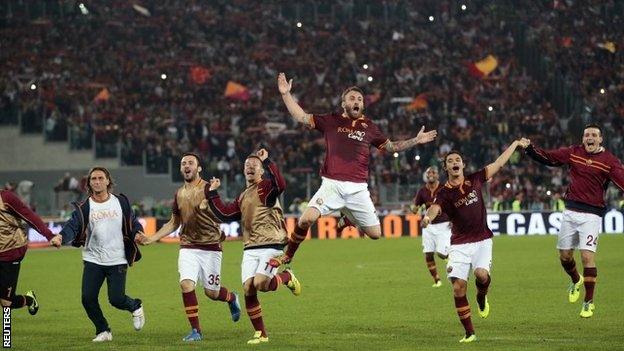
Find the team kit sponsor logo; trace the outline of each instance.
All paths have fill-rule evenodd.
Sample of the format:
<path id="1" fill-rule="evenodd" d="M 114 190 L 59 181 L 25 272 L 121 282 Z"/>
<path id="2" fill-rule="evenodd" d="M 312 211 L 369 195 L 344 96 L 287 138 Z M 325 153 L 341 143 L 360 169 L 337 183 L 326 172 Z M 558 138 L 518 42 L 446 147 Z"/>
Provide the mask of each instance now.
<path id="1" fill-rule="evenodd" d="M 476 203 L 479 201 L 476 190 L 472 190 L 468 195 L 462 198 L 454 203 L 455 207 L 458 208 L 462 206 L 468 206 L 472 204 Z"/>
<path id="2" fill-rule="evenodd" d="M 562 217 L 562 212 L 526 212 L 522 213 L 487 213 L 487 225 L 496 236 L 502 234 L 511 235 L 553 235 L 557 234 L 561 225 Z M 405 215 L 387 215 L 379 217 L 383 235 L 386 239 L 404 236 L 416 237 L 421 235 L 420 223 L 421 217 L 415 214 Z M 321 216 L 310 230 L 307 238 L 324 239 L 342 239 L 357 238 L 365 236 L 353 227 L 348 227 L 340 234 L 337 229 L 338 217 L 330 216 Z M 611 210 L 603 217 L 601 233 L 614 234 L 624 233 L 624 213 L 617 210 Z M 151 217 L 144 217 L 139 219 L 145 230 L 146 235 L 152 235 L 168 220 Z M 229 240 L 237 240 L 242 236 L 240 222 L 221 223 L 221 229 Z M 28 230 L 29 242 L 29 247 L 47 247 L 49 244 L 46 238 L 31 228 Z M 293 232 L 296 224 L 297 216 L 287 215 L 285 219 L 286 228 L 289 233 Z M 47 222 L 48 226 L 53 233 L 59 233 L 64 223 L 60 221 Z M 179 231 L 177 230 L 169 236 L 160 241 L 179 243 Z"/>
<path id="3" fill-rule="evenodd" d="M 360 141 L 364 141 L 365 136 L 366 132 L 352 129 L 351 128 L 343 127 L 338 127 L 337 130 L 338 133 L 346 133 L 348 138 Z"/>

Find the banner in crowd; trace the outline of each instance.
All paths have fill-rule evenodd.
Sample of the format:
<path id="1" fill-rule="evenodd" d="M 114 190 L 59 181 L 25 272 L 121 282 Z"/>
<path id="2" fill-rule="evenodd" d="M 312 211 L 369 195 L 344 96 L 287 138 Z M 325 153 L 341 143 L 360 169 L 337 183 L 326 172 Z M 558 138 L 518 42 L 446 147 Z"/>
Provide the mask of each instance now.
<path id="1" fill-rule="evenodd" d="M 542 235 L 557 234 L 561 224 L 562 213 L 558 212 L 525 212 L 521 213 L 488 213 L 487 218 L 488 225 L 495 235 Z M 420 221 L 421 217 L 415 214 L 401 215 L 391 214 L 379 217 L 381 222 L 383 237 L 392 238 L 404 236 L 417 237 L 421 234 Z M 323 239 L 343 239 L 358 238 L 362 236 L 357 229 L 351 227 L 347 228 L 340 234 L 337 230 L 337 217 L 325 216 L 320 218 L 308 233 L 308 238 Z M 624 213 L 616 210 L 611 210 L 604 216 L 601 233 L 624 233 Z M 147 236 L 153 235 L 167 220 L 158 220 L 153 217 L 144 217 L 140 219 Z M 239 222 L 221 224 L 221 230 L 225 233 L 227 240 L 237 240 L 241 235 L 241 230 Z M 48 245 L 47 240 L 33 229 L 29 229 L 28 233 L 29 239 L 29 247 L 43 247 Z M 295 226 L 297 217 L 288 215 L 285 220 L 286 228 L 289 233 L 293 231 Z M 48 221 L 47 224 L 53 233 L 59 233 L 64 222 L 60 221 Z M 160 240 L 162 242 L 179 243 L 179 234 L 177 229 L 176 232 Z"/>

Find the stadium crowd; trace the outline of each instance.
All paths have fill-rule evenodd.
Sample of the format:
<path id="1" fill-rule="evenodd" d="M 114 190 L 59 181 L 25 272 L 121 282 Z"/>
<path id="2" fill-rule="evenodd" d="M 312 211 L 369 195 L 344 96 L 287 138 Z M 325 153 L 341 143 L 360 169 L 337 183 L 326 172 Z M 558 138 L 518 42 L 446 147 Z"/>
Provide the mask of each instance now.
<path id="1" fill-rule="evenodd" d="M 307 111 L 322 113 L 340 109 L 340 92 L 355 83 L 366 90 L 367 112 L 393 140 L 414 136 L 422 124 L 439 132 L 436 144 L 395 155 L 373 152 L 370 183 L 373 190 L 383 184 L 421 184 L 423 171 L 451 149 L 460 149 L 468 157 L 469 167 L 479 167 L 494 159 L 510 140 L 523 135 L 541 147 L 552 148 L 579 142 L 583 124 L 592 120 L 606 127 L 605 146 L 622 158 L 622 136 L 624 132 L 624 90 L 622 5 L 610 0 L 596 5 L 573 0 L 523 7 L 506 2 L 489 5 L 483 1 L 469 2 L 465 11 L 455 1 L 362 1 L 348 0 L 299 3 L 231 1 L 165 1 L 134 7 L 126 1 L 116 0 L 101 4 L 85 1 L 87 14 L 72 1 L 48 2 L 47 14 L 35 16 L 32 8 L 2 7 L 0 78 L 0 123 L 21 123 L 23 132 L 43 132 L 48 140 L 68 140 L 72 149 L 94 148 L 99 157 L 120 157 L 122 165 L 144 165 L 152 172 L 168 172 L 168 159 L 193 150 L 204 157 L 208 174 L 221 174 L 242 183 L 241 162 L 250 151 L 265 146 L 290 181 L 304 172 L 316 172 L 323 158 L 323 143 L 319 134 L 296 125 L 285 110 L 275 84 L 278 71 L 294 78 L 294 93 Z M 500 173 L 490 184 L 490 201 L 502 203 L 500 209 L 511 209 L 511 203 L 521 196 L 523 209 L 551 209 L 551 195 L 562 193 L 567 182 L 564 170 L 540 167 L 516 154 L 509 169 Z M 563 76 L 583 108 L 564 116 L 548 98 L 554 96 L 547 79 L 556 74 Z M 553 70 L 542 77 L 530 74 L 520 62 L 521 39 L 538 46 L 542 55 L 553 64 Z M 495 68 L 481 77 L 469 68 L 489 55 L 496 57 Z M 289 181 L 288 193 L 293 197 L 305 197 L 303 182 Z M 234 94 L 224 92 L 228 83 L 240 84 Z M 608 13 L 612 21 L 595 20 L 600 13 Z M 525 26 L 524 36 L 517 36 L 519 26 Z"/>

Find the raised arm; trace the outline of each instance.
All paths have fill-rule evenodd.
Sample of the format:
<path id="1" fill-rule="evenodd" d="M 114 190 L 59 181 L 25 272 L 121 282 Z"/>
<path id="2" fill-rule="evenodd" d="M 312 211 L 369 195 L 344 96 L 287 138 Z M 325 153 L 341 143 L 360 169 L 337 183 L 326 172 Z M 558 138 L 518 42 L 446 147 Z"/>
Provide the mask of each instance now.
<path id="1" fill-rule="evenodd" d="M 280 171 L 276 164 L 271 161 L 268 157 L 268 152 L 264 149 L 260 149 L 257 154 L 263 162 L 263 166 L 268 173 L 268 177 L 261 182 L 259 188 L 260 194 L 260 198 L 265 206 L 271 207 L 275 205 L 277 199 L 286 188 L 286 182 Z"/>
<path id="2" fill-rule="evenodd" d="M 209 206 L 216 217 L 221 221 L 227 223 L 236 221 L 241 219 L 241 211 L 237 197 L 234 202 L 230 203 L 224 203 L 218 194 L 217 190 L 220 185 L 220 180 L 213 177 L 210 181 L 210 188 L 207 197 Z"/>
<path id="3" fill-rule="evenodd" d="M 424 144 L 433 141 L 437 135 L 437 130 L 432 130 L 425 133 L 425 128 L 423 125 L 416 137 L 410 139 L 398 141 L 389 141 L 385 146 L 387 151 L 392 152 L 398 152 L 403 151 L 412 147 L 418 144 Z"/>
<path id="4" fill-rule="evenodd" d="M 284 102 L 288 110 L 291 115 L 297 122 L 302 123 L 307 126 L 312 127 L 312 115 L 305 112 L 295 100 L 290 92 L 292 87 L 292 78 L 288 82 L 284 73 L 279 73 L 278 78 L 278 88 Z"/>
<path id="5" fill-rule="evenodd" d="M 514 152 L 519 145 L 524 148 L 531 144 L 529 140 L 525 138 L 521 138 L 521 139 L 513 141 L 513 143 L 492 163 L 486 166 L 486 177 L 490 178 L 498 172 L 507 162 Z"/>

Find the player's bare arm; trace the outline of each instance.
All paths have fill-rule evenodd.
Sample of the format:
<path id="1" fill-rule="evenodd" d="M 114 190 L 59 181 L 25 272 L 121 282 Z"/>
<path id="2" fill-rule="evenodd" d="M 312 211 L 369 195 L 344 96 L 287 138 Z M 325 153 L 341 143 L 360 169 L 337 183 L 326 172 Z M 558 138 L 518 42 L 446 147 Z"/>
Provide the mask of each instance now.
<path id="1" fill-rule="evenodd" d="M 489 179 L 496 174 L 507 162 L 517 148 L 518 147 L 526 148 L 530 143 L 529 139 L 524 138 L 520 138 L 522 139 L 515 140 L 495 161 L 486 167 L 486 174 Z"/>
<path id="2" fill-rule="evenodd" d="M 434 140 L 437 135 L 437 130 L 432 130 L 425 133 L 425 128 L 423 125 L 416 137 L 410 139 L 399 141 L 389 141 L 386 145 L 386 150 L 390 152 L 398 152 L 406 150 L 415 146 L 419 144 L 423 144 L 428 143 Z"/>
<path id="3" fill-rule="evenodd" d="M 441 209 L 440 205 L 436 204 L 432 204 L 427 211 L 425 215 L 422 220 L 422 227 L 425 228 L 438 216 L 441 211 Z"/>
<path id="4" fill-rule="evenodd" d="M 312 115 L 305 112 L 295 100 L 290 92 L 292 87 L 292 78 L 288 81 L 284 73 L 279 73 L 278 78 L 278 88 L 284 102 L 289 112 L 294 119 L 298 122 L 311 127 L 312 125 Z"/>
<path id="5" fill-rule="evenodd" d="M 159 240 L 168 235 L 174 232 L 180 225 L 181 221 L 179 215 L 172 214 L 170 220 L 165 224 L 153 235 L 149 237 L 146 236 L 142 233 L 137 234 L 137 242 L 142 245 L 148 245 Z"/>

